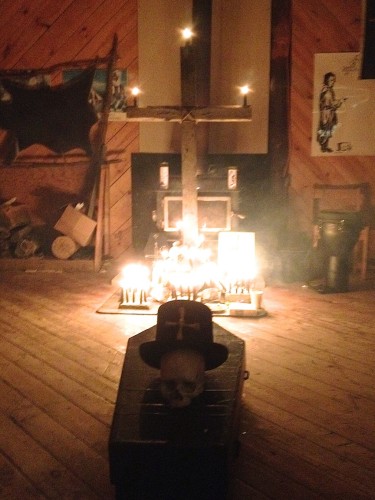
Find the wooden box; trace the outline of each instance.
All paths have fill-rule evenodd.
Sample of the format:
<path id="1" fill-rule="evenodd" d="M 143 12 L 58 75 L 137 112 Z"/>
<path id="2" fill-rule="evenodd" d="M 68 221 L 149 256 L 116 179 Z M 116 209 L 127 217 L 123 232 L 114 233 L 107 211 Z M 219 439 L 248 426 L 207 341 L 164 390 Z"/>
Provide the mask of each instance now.
<path id="1" fill-rule="evenodd" d="M 205 391 L 186 408 L 171 409 L 162 400 L 159 388 L 159 371 L 148 366 L 141 360 L 138 350 L 141 343 L 155 339 L 155 326 L 129 339 L 109 439 L 109 461 L 111 482 L 116 486 L 116 499 L 169 500 L 219 500 L 227 498 L 230 487 L 231 467 L 238 451 L 238 427 L 243 381 L 245 377 L 245 342 L 214 323 L 214 340 L 227 346 L 229 354 L 227 361 L 216 369 L 206 372 Z"/>
<path id="2" fill-rule="evenodd" d="M 96 222 L 70 205 L 68 205 L 60 218 L 55 224 L 54 228 L 63 234 L 72 238 L 75 242 L 84 247 L 90 244 L 96 226 Z"/>

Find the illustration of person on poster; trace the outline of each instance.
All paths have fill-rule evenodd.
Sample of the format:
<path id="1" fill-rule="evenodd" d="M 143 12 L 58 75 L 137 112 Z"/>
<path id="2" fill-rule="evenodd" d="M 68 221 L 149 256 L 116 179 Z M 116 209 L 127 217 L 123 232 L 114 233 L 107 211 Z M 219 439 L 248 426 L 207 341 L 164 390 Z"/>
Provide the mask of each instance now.
<path id="1" fill-rule="evenodd" d="M 125 89 L 121 70 L 114 70 L 112 76 L 112 94 L 111 107 L 111 111 L 119 111 L 126 112 L 126 102 Z"/>
<path id="2" fill-rule="evenodd" d="M 321 151 L 330 153 L 334 151 L 329 146 L 329 140 L 333 135 L 338 123 L 337 110 L 347 99 L 347 97 L 336 99 L 334 87 L 336 80 L 336 76 L 334 72 L 329 72 L 324 75 L 323 82 L 319 97 L 319 123 L 317 133 L 317 140 L 320 146 Z"/>

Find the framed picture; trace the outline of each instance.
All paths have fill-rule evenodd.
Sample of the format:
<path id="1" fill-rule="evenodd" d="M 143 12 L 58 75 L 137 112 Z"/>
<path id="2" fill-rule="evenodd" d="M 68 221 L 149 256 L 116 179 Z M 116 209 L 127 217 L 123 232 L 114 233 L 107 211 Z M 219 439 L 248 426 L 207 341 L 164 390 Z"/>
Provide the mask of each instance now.
<path id="1" fill-rule="evenodd" d="M 127 71 L 122 69 L 117 69 L 113 71 L 112 78 L 111 103 L 109 117 L 109 121 L 121 121 L 126 119 L 126 98 L 127 76 Z M 105 94 L 107 71 L 104 69 L 97 69 L 95 72 L 93 84 L 90 93 L 89 99 L 98 115 L 101 113 L 103 105 L 103 99 Z M 78 75 L 82 71 L 79 69 L 63 70 L 63 81 L 65 82 Z"/>
<path id="2" fill-rule="evenodd" d="M 361 60 L 361 53 L 326 53 L 324 54 L 315 54 L 313 111 L 311 156 L 375 155 L 375 80 L 360 80 Z"/>

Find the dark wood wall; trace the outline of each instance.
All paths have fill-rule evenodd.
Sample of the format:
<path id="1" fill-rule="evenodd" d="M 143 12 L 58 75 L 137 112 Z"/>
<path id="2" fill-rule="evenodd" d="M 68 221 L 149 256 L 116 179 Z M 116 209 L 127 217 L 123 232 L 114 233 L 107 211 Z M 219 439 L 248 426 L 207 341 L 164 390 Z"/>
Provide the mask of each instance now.
<path id="1" fill-rule="evenodd" d="M 290 166 L 291 183 L 289 192 L 290 206 L 290 214 L 293 225 L 297 220 L 299 226 L 307 231 L 311 228 L 312 212 L 313 183 L 343 184 L 350 183 L 370 182 L 372 190 L 372 205 L 374 205 L 375 181 L 375 156 L 327 156 L 312 157 L 310 153 L 312 137 L 313 86 L 314 53 L 360 52 L 361 48 L 362 22 L 362 2 L 358 0 L 293 0 L 292 5 L 291 97 L 290 110 L 291 129 Z M 371 251 L 375 252 L 372 244 Z"/>
<path id="2" fill-rule="evenodd" d="M 312 187 L 315 182 L 346 183 L 369 182 L 375 192 L 375 157 L 349 156 L 312 157 L 310 153 L 313 91 L 313 62 L 315 53 L 359 51 L 361 46 L 362 14 L 362 1 L 356 0 L 292 0 L 292 32 L 290 97 L 289 214 L 292 226 L 310 232 L 312 211 Z M 118 34 L 119 40 L 117 68 L 127 68 L 130 82 L 137 80 L 137 0 L 131 0 L 27 0 L 2 0 L 0 22 L 0 70 L 16 68 L 20 69 L 48 67 L 57 63 L 104 56 L 109 52 L 114 34 Z M 88 165 L 60 167 L 0 167 L 0 198 L 6 199 L 14 196 L 31 205 L 39 218 L 53 219 L 56 209 L 52 200 L 61 202 L 79 197 L 83 189 Z M 138 127 L 135 123 L 109 122 L 106 142 L 109 151 L 122 150 L 113 156 L 120 161 L 110 166 L 110 254 L 117 259 L 131 249 L 132 240 L 131 153 L 138 151 Z M 41 148 L 28 150 L 29 154 L 46 154 Z"/>
<path id="3" fill-rule="evenodd" d="M 92 59 L 106 56 L 111 49 L 114 33 L 118 35 L 118 53 L 117 68 L 127 69 L 129 85 L 137 79 L 138 50 L 137 45 L 137 0 L 48 0 L 2 0 L 0 4 L 0 70 L 46 68 L 65 62 Z M 15 196 L 31 208 L 34 219 L 39 223 L 43 221 L 50 223 L 58 218 L 60 207 L 65 203 L 78 201 L 84 192 L 89 164 L 87 157 L 77 166 L 37 166 L 38 161 L 31 160 L 32 166 L 18 166 L 0 167 L 0 198 L 7 199 Z M 110 190 L 109 194 L 110 214 L 110 243 L 111 255 L 117 257 L 131 248 L 131 153 L 138 150 L 138 125 L 124 122 L 109 122 L 106 139 L 108 152 L 117 151 L 112 157 L 119 162 L 110 165 Z M 44 148 L 32 146 L 22 153 L 33 158 L 52 153 Z M 70 161 L 67 155 L 66 162 Z"/>

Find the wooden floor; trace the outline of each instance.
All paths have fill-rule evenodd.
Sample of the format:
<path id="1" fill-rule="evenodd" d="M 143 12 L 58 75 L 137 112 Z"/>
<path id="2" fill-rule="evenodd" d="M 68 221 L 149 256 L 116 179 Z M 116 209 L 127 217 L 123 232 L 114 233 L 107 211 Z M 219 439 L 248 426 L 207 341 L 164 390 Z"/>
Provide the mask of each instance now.
<path id="1" fill-rule="evenodd" d="M 246 357 L 250 378 L 245 382 L 240 439 L 241 446 L 234 477 L 234 500 L 258 499 L 375 498 L 375 335 L 374 288 L 370 281 L 362 286 L 353 285 L 349 293 L 323 295 L 298 283 L 268 286 L 265 295 L 265 306 L 269 313 L 267 317 L 256 319 L 220 318 L 217 322 L 246 341 Z M 35 272 L 3 272 L 0 276 L 0 499 L 114 499 L 114 491 L 109 481 L 107 445 L 119 378 L 128 338 L 155 323 L 156 317 L 99 314 L 95 311 L 113 292 L 110 273 L 43 271 Z"/>

